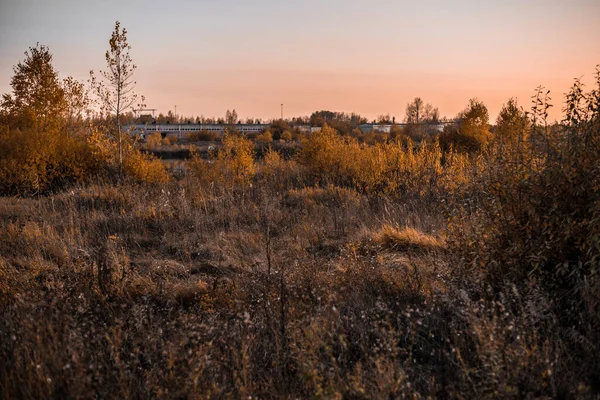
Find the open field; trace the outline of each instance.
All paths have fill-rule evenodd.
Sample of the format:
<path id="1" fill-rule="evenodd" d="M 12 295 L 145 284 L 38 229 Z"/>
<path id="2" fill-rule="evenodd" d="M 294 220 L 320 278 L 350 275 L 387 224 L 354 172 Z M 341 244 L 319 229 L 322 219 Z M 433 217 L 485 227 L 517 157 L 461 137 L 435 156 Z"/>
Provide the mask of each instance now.
<path id="1" fill-rule="evenodd" d="M 0 199 L 0 305 L 3 317 L 0 326 L 0 386 L 4 397 L 54 398 L 128 398 L 315 397 L 319 398 L 458 397 L 594 397 L 597 393 L 597 353 L 595 309 L 577 311 L 592 325 L 575 329 L 564 325 L 555 293 L 542 286 L 525 285 L 507 272 L 505 281 L 492 279 L 494 270 L 469 265 L 474 249 L 474 240 L 487 240 L 485 246 L 495 246 L 492 237 L 467 236 L 479 223 L 462 221 L 464 194 L 475 178 L 468 173 L 475 166 L 462 157 L 431 169 L 442 154 L 434 144 L 413 153 L 406 147 L 356 147 L 327 133 L 310 139 L 321 144 L 317 147 L 305 142 L 300 158 L 287 160 L 271 150 L 261 160 L 245 159 L 243 141 L 236 139 L 233 153 L 223 152 L 210 164 L 200 158 L 190 161 L 189 174 L 166 183 L 131 183 L 77 186 L 55 194 L 30 198 L 4 197 Z M 395 165 L 403 174 L 388 173 L 377 179 L 350 167 L 371 158 L 376 150 L 413 156 Z M 587 307 L 598 307 L 593 287 L 579 287 Z M 329 148 L 318 140 L 331 141 Z"/>
<path id="2" fill-rule="evenodd" d="M 198 5 L 191 24 L 176 22 L 190 30 L 218 21 L 218 29 L 209 29 L 215 45 L 205 46 L 198 39 L 177 50 L 185 35 L 166 40 L 151 39 L 153 60 L 157 61 L 168 44 L 177 85 L 162 68 L 159 79 L 149 79 L 164 103 L 184 100 L 198 108 L 251 96 L 251 107 L 276 107 L 280 118 L 266 120 L 227 109 L 223 118 L 162 113 L 134 90 L 137 78 L 125 29 L 116 21 L 104 56 L 105 70 L 89 72 L 89 81 L 58 77 L 49 47 L 37 43 L 13 69 L 10 92 L 0 98 L 0 399 L 287 399 L 520 398 L 600 399 L 600 64 L 589 87 L 577 78 L 563 98 L 553 103 L 565 113 L 559 122 L 550 123 L 551 92 L 539 85 L 527 112 L 513 96 L 503 104 L 494 122 L 482 99 L 472 98 L 454 117 L 444 118 L 436 107 L 417 96 L 407 104 L 403 121 L 389 114 L 367 117 L 354 112 L 324 110 L 284 119 L 283 94 L 304 107 L 352 98 L 356 85 L 370 111 L 384 94 L 398 101 L 392 70 L 398 68 L 408 88 L 410 68 L 439 78 L 450 77 L 457 94 L 444 94 L 454 106 L 480 71 L 456 72 L 476 63 L 464 50 L 465 37 L 476 44 L 482 25 L 459 40 L 460 46 L 417 45 L 426 36 L 404 31 L 412 44 L 427 51 L 427 59 L 444 59 L 445 73 L 433 63 L 409 66 L 414 54 L 389 67 L 365 74 L 384 78 L 385 88 L 367 95 L 371 82 L 351 62 L 334 63 L 347 42 L 356 54 L 399 56 L 394 43 L 372 38 L 362 43 L 357 36 L 369 24 L 408 28 L 406 13 L 378 13 L 348 25 L 353 10 L 336 19 L 320 11 L 334 35 L 338 19 L 353 29 L 350 42 L 313 29 L 312 45 L 303 58 L 272 51 L 275 62 L 265 70 L 263 44 L 276 42 L 299 51 L 300 40 L 288 42 L 284 34 L 309 15 L 261 20 L 266 12 L 249 13 L 257 5 L 244 2 L 244 18 L 254 25 L 243 33 L 278 32 L 235 49 L 236 39 L 218 45 L 219 34 L 244 25 L 221 22 L 236 9 L 231 2 L 186 2 L 185 6 Z M 546 53 L 534 42 L 520 52 L 510 37 L 510 52 L 524 57 L 533 47 L 545 56 L 542 65 L 550 67 Z M 448 39 L 464 13 L 443 13 Z M 51 5 L 48 15 L 56 12 L 95 27 L 63 5 Z M 217 65 L 183 57 L 218 50 Z M 252 54 L 246 72 L 223 56 Z M 172 29 L 161 15 L 160 28 L 140 19 L 154 34 L 169 35 Z M 310 69 L 283 68 L 285 59 L 310 59 Z M 487 60 L 483 50 L 503 47 L 495 35 L 493 45 L 484 42 L 470 51 Z M 318 93 L 310 89 L 319 73 L 312 67 L 330 70 Z M 577 30 L 584 14 L 593 15 L 598 8 L 586 1 L 586 11 L 577 15 Z M 384 58 L 364 58 L 366 65 L 382 68 Z M 430 10 L 422 10 L 429 25 L 440 25 Z M 270 84 L 262 85 L 252 71 L 263 71 Z M 218 72 L 228 85 L 207 77 Z M 542 30 L 535 35 L 548 43 L 553 43 Z M 545 21 L 532 13 L 522 20 Z M 394 17 L 394 23 L 383 23 L 382 15 Z M 384 51 L 373 51 L 375 44 L 385 44 Z M 285 21 L 285 29 L 275 30 L 278 21 Z M 301 91 L 315 99 L 301 101 Z M 503 84 L 494 69 L 494 84 Z M 169 2 L 169 13 L 181 8 Z M 38 20 L 22 17 L 17 24 Z M 291 82 L 298 90 L 282 89 Z M 440 49 L 453 50 L 440 58 Z M 453 67 L 452 56 L 463 61 Z"/>

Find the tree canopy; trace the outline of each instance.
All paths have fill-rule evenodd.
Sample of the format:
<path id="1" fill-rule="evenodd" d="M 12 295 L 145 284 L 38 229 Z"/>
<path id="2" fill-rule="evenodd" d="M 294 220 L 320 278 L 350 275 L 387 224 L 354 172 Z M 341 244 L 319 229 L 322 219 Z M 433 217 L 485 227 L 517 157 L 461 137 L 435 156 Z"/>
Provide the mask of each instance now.
<path id="1" fill-rule="evenodd" d="M 32 128 L 39 131 L 58 124 L 58 119 L 66 110 L 65 94 L 52 63 L 52 54 L 47 46 L 37 44 L 36 47 L 31 47 L 25 53 L 25 59 L 13 67 L 14 74 L 11 80 L 12 94 L 3 94 L 0 109 L 3 120 L 13 129 L 23 129 Z"/>

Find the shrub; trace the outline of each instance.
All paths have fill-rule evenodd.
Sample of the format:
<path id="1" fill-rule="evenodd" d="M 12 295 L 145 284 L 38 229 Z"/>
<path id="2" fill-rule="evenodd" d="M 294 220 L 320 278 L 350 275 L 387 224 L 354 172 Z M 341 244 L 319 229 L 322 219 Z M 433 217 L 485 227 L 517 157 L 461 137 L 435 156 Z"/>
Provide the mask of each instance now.
<path id="1" fill-rule="evenodd" d="M 146 139 L 145 143 L 147 147 L 151 148 L 155 148 L 160 147 L 160 146 L 162 142 L 162 136 L 160 132 L 154 132 L 156 133 L 149 134 Z"/>
<path id="2" fill-rule="evenodd" d="M 477 246 L 469 251 L 469 259 L 477 258 L 477 264 L 486 268 L 488 276 L 495 282 L 506 280 L 521 282 L 533 277 L 557 288 L 573 289 L 578 280 L 595 272 L 594 221 L 598 213 L 598 200 L 595 195 L 600 179 L 600 170 L 595 162 L 600 155 L 599 134 L 597 120 L 598 116 L 594 112 L 587 114 L 580 110 L 579 115 L 588 115 L 584 119 L 568 121 L 563 130 L 558 132 L 534 125 L 536 131 L 541 129 L 546 140 L 544 147 L 534 146 L 525 141 L 498 142 L 484 153 L 480 169 L 466 189 L 470 204 L 475 205 L 475 224 L 469 225 L 473 235 L 479 237 Z M 594 110 L 598 107 L 590 103 L 586 108 Z M 569 100 L 568 107 L 572 106 L 573 100 Z"/>
<path id="3" fill-rule="evenodd" d="M 254 160 L 254 154 L 252 142 L 245 138 L 229 135 L 223 141 L 223 146 L 219 151 L 217 157 L 217 164 L 225 170 L 232 180 L 232 184 L 238 184 L 242 186 L 249 184 L 251 179 L 254 175 L 256 168 Z"/>
<path id="4" fill-rule="evenodd" d="M 273 149 L 269 147 L 266 152 L 264 156 L 264 166 L 262 169 L 263 173 L 268 176 L 272 176 L 282 169 L 285 163 L 285 161 L 282 157 L 280 153 Z"/>
<path id="5" fill-rule="evenodd" d="M 236 135 L 227 135 L 223 140 L 223 146 L 212 158 L 209 163 L 201 158 L 198 154 L 194 154 L 190 161 L 189 167 L 193 176 L 208 184 L 213 183 L 223 184 L 230 188 L 237 186 L 245 187 L 249 184 L 255 173 L 256 169 L 254 158 L 253 144 L 250 140 Z"/>
<path id="6" fill-rule="evenodd" d="M 105 166 L 105 161 L 100 154 L 87 142 L 85 137 L 62 135 L 56 132 L 49 131 L 37 132 L 26 130 L 22 132 L 18 130 L 11 130 L 0 134 L 0 194 L 14 194 L 29 195 L 58 190 L 72 184 L 86 182 L 102 173 Z"/>
<path id="7" fill-rule="evenodd" d="M 217 141 L 221 135 L 217 132 L 211 131 L 206 131 L 202 130 L 204 131 L 193 132 L 189 132 L 187 135 L 187 139 L 190 141 Z"/>
<path id="8" fill-rule="evenodd" d="M 281 191 L 302 185 L 304 180 L 301 168 L 298 165 L 295 160 L 286 160 L 281 153 L 269 147 L 264 156 L 264 161 L 260 167 L 259 171 L 261 179 L 261 184 L 265 184 L 274 191 Z"/>
<path id="9" fill-rule="evenodd" d="M 568 353 L 586 367 L 579 373 L 600 376 L 600 366 L 592 354 L 598 354 L 600 339 L 599 297 L 600 245 L 600 200 L 598 189 L 600 185 L 600 94 L 600 71 L 598 71 L 598 88 L 586 94 L 577 80 L 567 97 L 566 116 L 562 130 L 550 130 L 545 122 L 549 105 L 541 98 L 544 94 L 538 91 L 531 114 L 532 137 L 543 138 L 543 143 L 519 140 L 499 141 L 487 149 L 464 192 L 451 207 L 450 242 L 452 250 L 464 260 L 460 265 L 463 276 L 482 276 L 490 291 L 482 290 L 482 295 L 498 296 L 502 293 L 515 289 L 529 296 L 538 292 L 551 299 L 552 309 L 560 325 L 559 333 L 566 342 L 561 344 Z"/>
<path id="10" fill-rule="evenodd" d="M 145 183 L 162 183 L 170 181 L 170 177 L 161 160 L 149 154 L 140 151 L 136 149 L 130 149 L 125 157 L 123 167 L 125 177 L 136 182 Z"/>
<path id="11" fill-rule="evenodd" d="M 94 133 L 94 129 L 85 129 L 81 116 L 86 113 L 89 102 L 81 83 L 69 78 L 61 82 L 52 65 L 52 55 L 47 47 L 39 44 L 25 53 L 26 59 L 14 67 L 15 75 L 11 78 L 12 94 L 3 94 L 0 104 L 0 194 L 11 194 L 28 195 L 44 193 L 61 189 L 72 184 L 86 182 L 102 173 L 106 166 L 104 154 L 96 149 L 93 142 L 88 140 Z"/>
<path id="12" fill-rule="evenodd" d="M 293 140 L 293 137 L 291 132 L 286 130 L 286 131 L 281 134 L 281 138 L 280 139 L 286 142 L 289 142 Z"/>
<path id="13" fill-rule="evenodd" d="M 262 143 L 264 144 L 273 142 L 273 138 L 271 132 L 268 130 L 265 131 L 265 132 L 257 136 L 255 139 L 258 143 Z"/>
<path id="14" fill-rule="evenodd" d="M 252 141 L 256 140 L 256 138 L 261 134 L 259 134 L 255 132 L 250 132 L 245 135 L 245 138 Z"/>
<path id="15" fill-rule="evenodd" d="M 303 142 L 303 148 L 299 158 L 300 162 L 307 167 L 317 181 L 344 186 L 352 186 L 366 193 L 408 196 L 431 197 L 435 195 L 448 195 L 450 190 L 456 187 L 454 182 L 464 180 L 465 170 L 469 165 L 464 157 L 453 152 L 443 153 L 438 142 L 429 143 L 425 142 L 415 148 L 411 140 L 380 143 L 371 146 L 360 144 L 353 139 L 340 136 L 331 128 L 324 126 L 323 131 L 312 135 Z"/>
<path id="16" fill-rule="evenodd" d="M 475 153 L 481 151 L 492 137 L 489 131 L 489 115 L 486 106 L 480 101 L 476 99 L 471 99 L 466 109 L 460 113 L 457 117 L 460 121 L 459 125 L 448 125 L 444 127 L 444 131 L 440 134 L 439 139 L 445 149 L 453 148 L 456 150 Z"/>
<path id="17" fill-rule="evenodd" d="M 339 179 L 340 174 L 343 167 L 342 153 L 344 149 L 344 139 L 331 127 L 324 125 L 321 130 L 310 135 L 302 143 L 302 149 L 299 159 L 302 164 L 308 167 L 314 176 L 320 180 L 325 180 L 328 176 Z"/>

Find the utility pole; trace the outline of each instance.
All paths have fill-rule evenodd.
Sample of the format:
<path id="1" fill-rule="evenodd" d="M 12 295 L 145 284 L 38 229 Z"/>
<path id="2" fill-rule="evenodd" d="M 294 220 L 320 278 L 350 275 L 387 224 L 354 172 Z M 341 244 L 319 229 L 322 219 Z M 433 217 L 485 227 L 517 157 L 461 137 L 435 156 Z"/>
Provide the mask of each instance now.
<path id="1" fill-rule="evenodd" d="M 281 120 L 283 120 L 283 102 L 281 105 Z"/>
<path id="2" fill-rule="evenodd" d="M 181 125 L 179 125 L 179 122 L 177 116 L 177 107 L 175 104 L 175 117 L 174 115 L 175 121 L 174 121 L 177 125 L 178 123 L 178 128 L 177 137 L 180 138 L 181 136 Z"/>

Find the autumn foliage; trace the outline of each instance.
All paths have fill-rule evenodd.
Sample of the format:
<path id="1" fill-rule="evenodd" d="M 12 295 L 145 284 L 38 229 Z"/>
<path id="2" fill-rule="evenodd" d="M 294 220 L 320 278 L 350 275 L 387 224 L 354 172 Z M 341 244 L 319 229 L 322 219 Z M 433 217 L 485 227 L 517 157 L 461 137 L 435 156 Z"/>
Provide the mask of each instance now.
<path id="1" fill-rule="evenodd" d="M 4 95 L 0 109 L 0 193 L 28 195 L 52 192 L 76 184 L 83 184 L 99 179 L 112 179 L 115 174 L 118 150 L 113 129 L 100 119 L 91 117 L 90 101 L 82 85 L 70 78 L 60 81 L 52 65 L 52 56 L 47 47 L 39 46 L 26 51 L 26 58 L 15 67 L 15 74 L 11 81 L 13 93 Z M 125 154 L 126 177 L 135 181 L 164 182 L 169 179 L 161 162 L 141 153 L 134 145 L 132 137 L 123 140 L 122 147 Z"/>
<path id="2" fill-rule="evenodd" d="M 420 132 L 421 105 L 414 114 L 419 143 L 400 131 L 387 135 L 336 129 L 325 122 L 326 111 L 312 115 L 323 129 L 312 134 L 290 133 L 284 122 L 253 140 L 231 131 L 204 153 L 193 149 L 180 175 L 167 174 L 163 161 L 144 153 L 135 138 L 125 134 L 119 142 L 112 115 L 89 115 L 85 95 L 72 80 L 59 82 L 46 47 L 37 47 L 15 69 L 12 95 L 5 95 L 0 110 L 0 236 L 0 397 L 13 398 L 520 398 L 597 398 L 600 391 L 600 274 L 600 69 L 590 92 L 577 80 L 565 99 L 565 120 L 552 126 L 547 122 L 548 93 L 539 88 L 529 112 L 510 98 L 492 127 L 484 103 L 471 101 L 458 122 L 437 135 Z M 150 136 L 145 146 L 161 146 L 160 134 Z M 39 87 L 30 83 L 36 74 L 44 75 Z M 355 125 L 363 121 L 354 115 L 345 117 Z M 207 139 L 202 133 L 187 139 Z"/>

